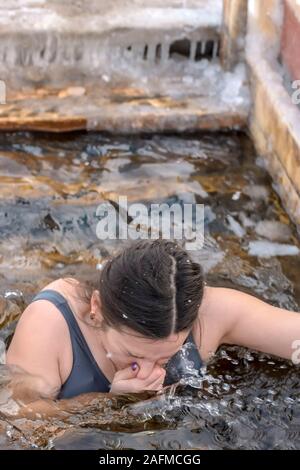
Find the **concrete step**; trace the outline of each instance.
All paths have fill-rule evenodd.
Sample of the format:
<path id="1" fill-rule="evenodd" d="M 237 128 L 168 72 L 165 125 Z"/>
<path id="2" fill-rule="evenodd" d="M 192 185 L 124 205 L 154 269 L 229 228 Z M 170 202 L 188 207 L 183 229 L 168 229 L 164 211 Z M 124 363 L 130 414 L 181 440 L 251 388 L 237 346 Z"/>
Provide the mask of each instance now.
<path id="1" fill-rule="evenodd" d="M 218 42 L 222 19 L 222 0 L 212 0 L 208 6 L 203 0 L 197 2 L 189 0 L 182 2 L 168 0 L 164 2 L 150 1 L 114 1 L 109 7 L 107 1 L 92 1 L 82 0 L 75 2 L 65 2 L 34 0 L 23 2 L 27 6 L 20 7 L 20 2 L 10 0 L 0 7 L 0 71 L 2 78 L 9 77 L 12 70 L 16 71 L 18 76 L 33 82 L 54 79 L 56 84 L 58 78 L 66 78 L 67 73 L 73 74 L 74 70 L 85 71 L 88 76 L 96 75 L 124 60 L 129 68 L 135 67 L 135 62 L 140 59 L 152 65 L 166 61 L 174 54 L 179 53 L 193 61 L 205 56 L 216 57 L 218 53 Z"/>
<path id="2" fill-rule="evenodd" d="M 215 129 L 242 128 L 246 126 L 249 106 L 248 91 L 243 67 L 239 67 L 232 73 L 224 73 L 219 64 L 199 64 L 192 73 L 173 76 L 164 76 L 164 80 L 157 76 L 147 77 L 147 81 L 125 79 L 116 75 L 110 77 L 105 75 L 100 80 L 90 79 L 73 81 L 71 85 L 60 87 L 40 87 L 36 88 L 24 87 L 20 90 L 9 90 L 7 104 L 0 106 L 0 129 L 5 130 L 27 129 L 59 132 L 84 129 L 115 132 L 192 131 L 203 129 Z"/>
<path id="3" fill-rule="evenodd" d="M 116 132 L 163 131 L 193 131 L 201 129 L 214 129 L 241 128 L 246 125 L 248 111 L 247 86 L 244 73 L 239 66 L 235 72 L 224 73 L 219 63 L 220 37 L 222 18 L 222 0 L 208 2 L 191 0 L 167 0 L 163 4 L 157 0 L 147 1 L 114 1 L 109 7 L 105 1 L 90 1 L 64 2 L 35 0 L 20 2 L 9 0 L 0 9 L 0 77 L 6 85 L 6 104 L 0 107 L 0 129 L 22 129 L 64 131 L 82 129 L 92 129 Z"/>

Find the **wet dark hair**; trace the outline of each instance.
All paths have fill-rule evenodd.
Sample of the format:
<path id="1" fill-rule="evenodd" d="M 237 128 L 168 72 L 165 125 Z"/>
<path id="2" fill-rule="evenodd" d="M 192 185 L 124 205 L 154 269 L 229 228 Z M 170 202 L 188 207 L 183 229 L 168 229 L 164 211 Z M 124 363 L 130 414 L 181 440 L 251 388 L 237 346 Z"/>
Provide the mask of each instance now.
<path id="1" fill-rule="evenodd" d="M 131 329 L 146 337 L 157 339 L 165 338 L 172 334 L 191 329 L 198 316 L 198 310 L 203 298 L 204 282 L 203 270 L 199 264 L 192 261 L 187 252 L 178 244 L 173 241 L 159 239 L 154 241 L 148 240 L 141 240 L 133 243 L 110 260 L 106 262 L 101 272 L 99 289 L 102 306 L 102 312 L 104 324 L 119 330 L 123 326 Z"/>

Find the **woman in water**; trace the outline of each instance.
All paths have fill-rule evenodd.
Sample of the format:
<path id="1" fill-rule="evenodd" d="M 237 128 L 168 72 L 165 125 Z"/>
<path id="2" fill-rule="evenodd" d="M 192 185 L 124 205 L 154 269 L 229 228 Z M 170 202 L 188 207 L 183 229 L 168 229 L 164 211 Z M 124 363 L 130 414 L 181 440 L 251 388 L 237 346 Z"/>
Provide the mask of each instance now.
<path id="1" fill-rule="evenodd" d="M 172 373 L 168 377 L 169 363 L 176 364 L 177 354 L 185 342 L 192 344 L 192 359 L 198 368 L 209 360 L 221 344 L 236 344 L 291 360 L 296 340 L 300 340 L 300 315 L 268 304 L 250 295 L 228 288 L 211 287 L 205 284 L 201 266 L 191 260 L 188 253 L 173 241 L 156 240 L 152 241 L 138 241 L 107 262 L 100 273 L 100 279 L 96 285 L 88 285 L 75 279 L 63 278 L 50 283 L 32 301 L 21 316 L 7 354 L 7 364 L 15 365 L 37 378 L 36 384 L 37 391 L 42 397 L 57 398 L 68 398 L 91 392 L 111 392 L 118 394 L 151 390 L 155 391 L 172 382 Z"/>

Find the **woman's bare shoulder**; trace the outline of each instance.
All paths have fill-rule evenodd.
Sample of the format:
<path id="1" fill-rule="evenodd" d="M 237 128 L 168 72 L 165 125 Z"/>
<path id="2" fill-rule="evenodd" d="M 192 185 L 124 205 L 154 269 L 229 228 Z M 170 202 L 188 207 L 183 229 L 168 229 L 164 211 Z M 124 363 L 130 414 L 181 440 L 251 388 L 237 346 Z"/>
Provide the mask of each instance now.
<path id="1" fill-rule="evenodd" d="M 220 287 L 216 287 L 205 285 L 203 297 L 199 310 L 199 315 L 203 316 L 216 317 L 220 317 L 223 311 L 222 307 L 224 301 L 228 302 L 232 296 L 238 295 L 238 291 L 232 288 Z"/>
<path id="2" fill-rule="evenodd" d="M 26 372 L 42 379 L 42 383 L 41 390 L 47 394 L 52 394 L 60 388 L 62 382 L 61 375 L 61 357 L 70 362 L 69 357 L 70 341 L 66 341 L 70 335 L 66 321 L 55 305 L 44 299 L 40 299 L 32 302 L 26 307 L 19 320 L 13 337 L 7 352 L 7 364 L 16 365 Z M 56 285 L 51 283 L 51 287 Z"/>
<path id="3" fill-rule="evenodd" d="M 40 299 L 29 303 L 21 315 L 17 324 L 14 336 L 9 349 L 9 353 L 17 346 L 22 345 L 26 339 L 30 338 L 31 344 L 35 342 L 39 343 L 42 339 L 47 344 L 48 342 L 52 344 L 52 351 L 62 343 L 58 340 L 63 340 L 69 335 L 68 327 L 62 314 L 54 304 L 45 299 Z M 57 279 L 40 290 L 52 289 L 58 292 L 63 293 L 61 288 L 62 284 L 61 279 Z M 54 343 L 53 338 L 57 338 Z"/>
<path id="4" fill-rule="evenodd" d="M 217 314 L 217 305 L 220 300 L 220 293 L 219 288 L 206 285 L 205 284 L 202 301 L 199 310 L 199 315 L 203 317 L 204 316 L 211 316 L 215 314 Z"/>
<path id="5" fill-rule="evenodd" d="M 72 290 L 79 286 L 80 282 L 74 278 L 68 278 L 59 278 L 52 281 L 42 288 L 41 291 L 48 290 L 48 289 L 52 290 L 52 289 L 57 291 L 62 294 L 66 293 L 67 291 Z"/>
<path id="6" fill-rule="evenodd" d="M 220 306 L 222 302 L 222 297 L 224 293 L 223 288 L 207 286 L 206 284 L 204 288 L 203 298 L 199 309 L 197 326 L 196 330 L 198 334 L 196 336 L 197 342 L 202 358 L 205 362 L 215 353 L 221 343 L 224 332 L 225 318 L 222 319 L 222 310 Z"/>

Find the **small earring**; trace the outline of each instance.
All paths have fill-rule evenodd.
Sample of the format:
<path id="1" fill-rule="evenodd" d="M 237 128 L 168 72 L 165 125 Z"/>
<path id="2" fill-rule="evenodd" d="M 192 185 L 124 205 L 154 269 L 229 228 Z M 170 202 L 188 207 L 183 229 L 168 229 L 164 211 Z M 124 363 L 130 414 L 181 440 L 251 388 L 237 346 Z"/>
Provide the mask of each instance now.
<path id="1" fill-rule="evenodd" d="M 91 320 L 95 320 L 95 313 L 92 311 L 90 314 L 90 318 Z"/>

